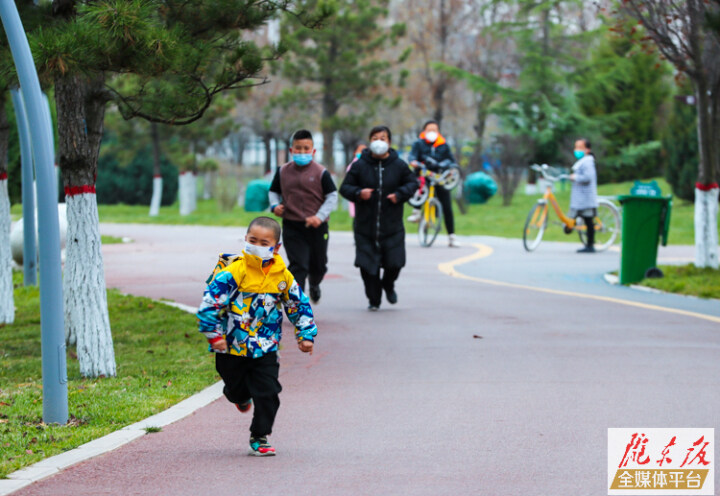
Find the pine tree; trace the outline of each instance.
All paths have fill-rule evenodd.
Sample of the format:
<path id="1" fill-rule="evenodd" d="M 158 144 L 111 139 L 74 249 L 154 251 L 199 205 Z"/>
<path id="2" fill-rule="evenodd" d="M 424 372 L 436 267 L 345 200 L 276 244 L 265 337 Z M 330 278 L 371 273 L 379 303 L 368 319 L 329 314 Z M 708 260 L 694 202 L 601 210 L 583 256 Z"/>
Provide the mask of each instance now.
<path id="1" fill-rule="evenodd" d="M 64 290 L 67 340 L 76 344 L 81 374 L 90 377 L 115 375 L 116 368 L 108 315 L 95 192 L 95 182 L 105 111 L 109 103 L 116 104 L 125 118 L 140 117 L 152 122 L 180 125 L 199 120 L 217 95 L 224 91 L 263 82 L 260 72 L 264 62 L 279 56 L 278 48 L 263 49 L 242 36 L 282 11 L 293 7 L 290 1 L 236 0 L 107 0 L 100 2 L 85 0 L 53 0 L 52 5 L 41 4 L 33 10 L 41 19 L 25 26 L 42 26 L 31 33 L 31 44 L 41 77 L 54 85 L 58 124 L 58 158 L 66 194 L 68 221 Z M 315 23 L 315 17 L 300 16 L 309 23 Z M 328 13 L 321 7 L 316 14 L 321 17 Z"/>
<path id="2" fill-rule="evenodd" d="M 592 48 L 592 54 L 585 64 L 579 68 L 575 81 L 578 106 L 594 127 L 593 147 L 598 158 L 598 181 L 603 182 L 647 178 L 659 175 L 662 171 L 662 161 L 660 155 L 660 135 L 659 130 L 662 126 L 663 108 L 670 94 L 669 66 L 662 62 L 653 50 L 646 50 L 638 43 L 644 35 L 642 29 L 635 28 L 619 33 L 605 30 L 598 46 Z"/>

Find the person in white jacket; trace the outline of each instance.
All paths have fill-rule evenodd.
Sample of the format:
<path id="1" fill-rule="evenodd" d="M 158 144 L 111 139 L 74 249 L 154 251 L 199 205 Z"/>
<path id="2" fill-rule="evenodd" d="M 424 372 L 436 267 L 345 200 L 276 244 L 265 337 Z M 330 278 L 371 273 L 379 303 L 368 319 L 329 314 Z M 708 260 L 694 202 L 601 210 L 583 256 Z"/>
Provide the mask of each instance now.
<path id="1" fill-rule="evenodd" d="M 595 159 L 589 140 L 582 138 L 575 141 L 574 154 L 576 161 L 572 167 L 570 178 L 572 185 L 570 204 L 570 218 L 582 217 L 587 229 L 587 245 L 577 251 L 580 253 L 594 253 L 594 218 L 597 214 L 597 177 L 595 165 Z"/>

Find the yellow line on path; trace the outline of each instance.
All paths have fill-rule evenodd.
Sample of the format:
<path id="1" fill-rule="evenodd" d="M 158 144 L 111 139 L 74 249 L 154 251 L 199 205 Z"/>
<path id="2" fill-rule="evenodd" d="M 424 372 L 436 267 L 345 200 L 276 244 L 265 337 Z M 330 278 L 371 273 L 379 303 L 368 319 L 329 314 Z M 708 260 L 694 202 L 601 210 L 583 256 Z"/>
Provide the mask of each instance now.
<path id="1" fill-rule="evenodd" d="M 713 322 L 720 323 L 720 317 L 684 310 L 664 307 L 655 305 L 609 297 L 594 295 L 537 287 L 505 282 L 480 278 L 460 273 L 455 267 L 490 256 L 493 252 L 492 248 L 486 245 L 478 244 L 473 244 L 473 246 L 479 250 L 476 253 L 456 259 L 452 261 L 439 264 L 438 269 L 449 276 L 490 285 L 506 287 L 533 291 L 557 295 L 574 297 L 614 303 L 638 308 L 675 314 L 702 319 Z"/>

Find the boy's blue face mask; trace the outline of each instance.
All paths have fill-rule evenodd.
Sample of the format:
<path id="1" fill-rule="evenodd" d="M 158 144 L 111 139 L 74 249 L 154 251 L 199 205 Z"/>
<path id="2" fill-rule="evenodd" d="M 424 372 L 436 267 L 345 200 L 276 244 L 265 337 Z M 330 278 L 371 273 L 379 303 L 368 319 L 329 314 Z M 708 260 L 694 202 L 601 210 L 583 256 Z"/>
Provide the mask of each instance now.
<path id="1" fill-rule="evenodd" d="M 585 155 L 585 152 L 580 150 L 574 150 L 574 155 L 577 160 L 578 160 L 582 159 Z"/>
<path id="2" fill-rule="evenodd" d="M 293 161 L 299 166 L 305 166 L 309 164 L 312 160 L 312 154 L 297 154 L 293 153 Z"/>

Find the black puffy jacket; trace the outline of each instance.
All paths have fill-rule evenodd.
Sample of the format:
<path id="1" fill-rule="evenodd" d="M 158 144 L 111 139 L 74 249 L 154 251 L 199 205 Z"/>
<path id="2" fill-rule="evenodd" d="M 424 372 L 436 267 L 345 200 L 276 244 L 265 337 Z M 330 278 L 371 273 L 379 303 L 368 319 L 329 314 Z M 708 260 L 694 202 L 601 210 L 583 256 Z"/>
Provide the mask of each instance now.
<path id="1" fill-rule="evenodd" d="M 427 157 L 431 157 L 438 163 L 446 167 L 451 164 L 456 163 L 450 147 L 446 142 L 436 147 L 423 139 L 419 139 L 413 143 L 411 150 L 408 156 L 408 160 L 412 162 L 413 161 L 425 162 Z M 426 163 L 429 169 L 437 171 L 439 169 L 432 164 Z"/>
<path id="2" fill-rule="evenodd" d="M 405 234 L 403 220 L 403 205 L 414 193 L 419 185 L 409 166 L 400 158 L 394 149 L 390 149 L 390 154 L 386 159 L 380 160 L 373 157 L 369 149 L 365 149 L 358 160 L 350 168 L 340 188 L 340 194 L 345 198 L 355 203 L 354 231 L 356 247 L 355 265 L 374 274 L 380 267 L 391 268 L 402 268 L 405 264 Z M 369 200 L 360 200 L 360 191 L 366 188 L 372 188 L 374 192 Z M 386 196 L 395 193 L 399 201 L 393 204 Z"/>

